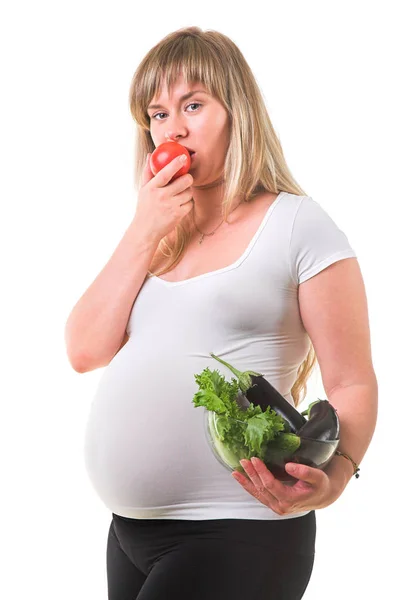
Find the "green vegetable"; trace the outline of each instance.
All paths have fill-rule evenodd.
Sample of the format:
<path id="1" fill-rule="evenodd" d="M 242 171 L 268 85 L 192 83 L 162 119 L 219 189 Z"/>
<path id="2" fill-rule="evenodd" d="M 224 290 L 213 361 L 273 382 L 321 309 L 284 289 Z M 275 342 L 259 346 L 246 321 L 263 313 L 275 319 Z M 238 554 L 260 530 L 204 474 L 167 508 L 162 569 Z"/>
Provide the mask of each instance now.
<path id="1" fill-rule="evenodd" d="M 278 438 L 270 443 L 266 449 L 264 456 L 264 461 L 275 463 L 291 456 L 299 447 L 301 442 L 301 438 L 295 434 L 291 433 L 282 433 Z"/>
<path id="2" fill-rule="evenodd" d="M 196 408 L 202 406 L 216 414 L 211 431 L 215 433 L 213 442 L 218 446 L 218 452 L 222 444 L 226 449 L 219 453 L 226 457 L 228 463 L 233 467 L 237 468 L 237 457 L 249 459 L 254 456 L 264 460 L 266 449 L 270 443 L 284 435 L 280 443 L 286 448 L 290 440 L 291 447 L 295 447 L 294 438 L 298 440 L 297 447 L 301 441 L 293 434 L 285 434 L 288 430 L 288 424 L 284 419 L 268 406 L 263 413 L 261 406 L 255 406 L 251 402 L 245 411 L 238 405 L 239 383 L 233 377 L 229 383 L 217 370 L 211 371 L 207 366 L 202 373 L 194 376 L 199 389 L 192 400 Z M 219 438 L 221 445 L 217 444 Z M 288 438 L 287 435 L 293 436 Z"/>
<path id="3" fill-rule="evenodd" d="M 217 421 L 212 417 L 214 416 L 210 411 L 208 414 L 208 423 L 210 430 L 212 442 L 213 445 L 217 451 L 218 455 L 222 458 L 224 462 L 228 464 L 231 468 L 239 470 L 243 470 L 241 466 L 239 461 L 244 457 L 243 450 L 244 452 L 244 447 L 234 452 L 224 443 L 222 442 L 218 433 L 218 421 L 221 417 L 216 416 Z"/>

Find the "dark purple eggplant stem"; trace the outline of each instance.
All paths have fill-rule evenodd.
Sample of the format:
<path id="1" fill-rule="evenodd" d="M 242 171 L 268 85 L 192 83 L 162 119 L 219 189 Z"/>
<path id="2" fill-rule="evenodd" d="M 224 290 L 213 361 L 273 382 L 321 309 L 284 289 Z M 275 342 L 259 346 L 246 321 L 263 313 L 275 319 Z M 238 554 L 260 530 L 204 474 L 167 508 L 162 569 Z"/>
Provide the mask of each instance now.
<path id="1" fill-rule="evenodd" d="M 240 389 L 250 403 L 256 406 L 260 406 L 264 412 L 269 407 L 273 410 L 285 420 L 291 433 L 295 433 L 307 423 L 307 421 L 302 414 L 283 397 L 278 390 L 265 379 L 262 374 L 252 371 L 241 372 L 211 352 L 211 356 L 226 366 L 236 375 Z"/>

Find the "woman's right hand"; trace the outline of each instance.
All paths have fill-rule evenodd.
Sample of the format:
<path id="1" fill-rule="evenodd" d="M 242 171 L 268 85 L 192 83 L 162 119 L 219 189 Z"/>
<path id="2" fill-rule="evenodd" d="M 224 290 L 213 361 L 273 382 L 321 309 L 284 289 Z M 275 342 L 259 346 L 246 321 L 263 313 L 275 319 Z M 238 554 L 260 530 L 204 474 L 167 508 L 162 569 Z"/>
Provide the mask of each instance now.
<path id="1" fill-rule="evenodd" d="M 143 171 L 135 216 L 134 220 L 138 225 L 142 234 L 158 242 L 172 231 L 179 223 L 193 208 L 192 198 L 193 194 L 191 187 L 194 178 L 188 173 L 179 177 L 172 182 L 169 181 L 173 176 L 183 165 L 177 156 L 154 176 L 150 167 L 149 154 Z"/>

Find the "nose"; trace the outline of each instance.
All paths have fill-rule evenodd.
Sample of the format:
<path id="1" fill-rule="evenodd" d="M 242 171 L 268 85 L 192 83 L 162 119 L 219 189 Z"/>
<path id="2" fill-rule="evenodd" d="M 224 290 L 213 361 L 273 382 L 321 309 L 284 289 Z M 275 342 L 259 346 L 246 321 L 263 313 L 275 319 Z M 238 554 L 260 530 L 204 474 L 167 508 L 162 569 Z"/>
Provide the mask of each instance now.
<path id="1" fill-rule="evenodd" d="M 175 141 L 179 141 L 182 137 L 183 139 L 187 134 L 187 128 L 177 122 L 173 127 L 169 126 L 171 127 L 165 132 L 165 136 L 167 140 Z"/>
<path id="2" fill-rule="evenodd" d="M 165 135 L 166 141 L 174 141 L 179 142 L 179 141 L 183 136 L 184 135 L 180 134 L 174 132 L 168 131 L 170 132 L 166 132 Z"/>

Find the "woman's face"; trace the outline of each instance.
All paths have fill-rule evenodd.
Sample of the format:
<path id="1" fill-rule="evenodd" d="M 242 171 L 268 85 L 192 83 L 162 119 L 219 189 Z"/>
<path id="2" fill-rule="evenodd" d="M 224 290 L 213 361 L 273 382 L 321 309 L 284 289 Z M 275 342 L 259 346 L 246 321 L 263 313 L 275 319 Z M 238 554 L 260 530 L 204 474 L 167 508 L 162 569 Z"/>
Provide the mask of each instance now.
<path id="1" fill-rule="evenodd" d="M 229 145 L 230 133 L 229 115 L 220 102 L 209 94 L 201 83 L 184 84 L 182 75 L 172 89 L 170 98 L 164 83 L 160 96 L 152 98 L 148 109 L 148 114 L 150 118 L 150 132 L 153 142 L 156 147 L 170 138 L 195 152 L 190 172 L 194 179 L 193 185 L 201 185 L 213 182 L 219 178 L 223 170 L 227 149 Z M 189 93 L 191 97 L 181 98 Z M 160 106 L 156 108 L 150 106 L 156 104 Z"/>

